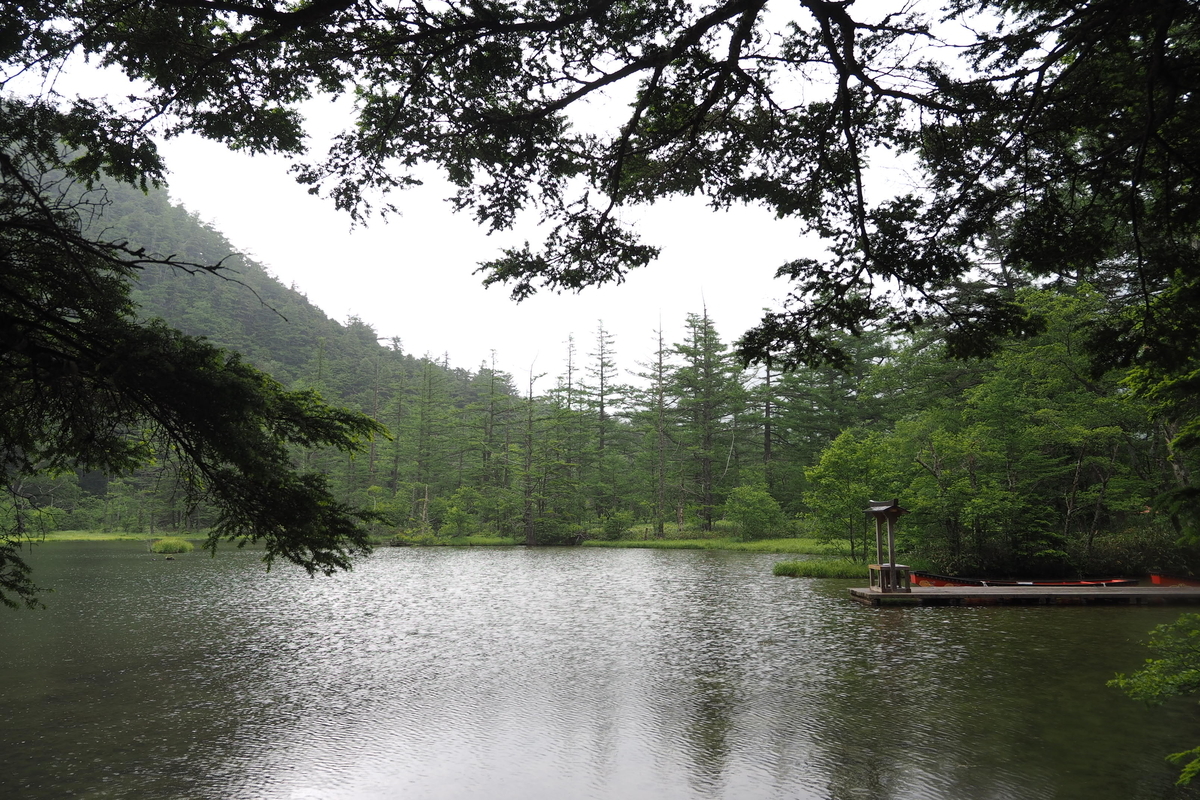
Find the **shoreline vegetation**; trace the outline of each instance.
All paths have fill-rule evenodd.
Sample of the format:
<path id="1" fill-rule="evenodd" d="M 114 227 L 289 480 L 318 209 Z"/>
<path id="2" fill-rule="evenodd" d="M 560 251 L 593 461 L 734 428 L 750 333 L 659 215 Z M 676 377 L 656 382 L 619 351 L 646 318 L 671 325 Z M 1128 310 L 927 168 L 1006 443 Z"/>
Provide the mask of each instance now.
<path id="1" fill-rule="evenodd" d="M 704 550 L 773 553 L 800 557 L 777 561 L 772 570 L 774 576 L 797 578 L 867 579 L 867 562 L 850 558 L 844 544 L 811 537 L 792 536 L 747 540 L 720 530 L 704 537 L 699 531 L 682 531 L 677 538 L 650 538 L 649 532 L 634 529 L 624 538 L 610 539 L 592 538 L 572 543 L 544 545 L 549 547 L 564 546 L 571 547 L 682 550 Z M 206 533 L 202 531 L 151 534 L 126 531 L 67 530 L 44 533 L 33 538 L 34 543 L 94 541 L 142 541 L 153 553 L 179 553 L 201 548 L 206 539 Z M 373 536 L 370 543 L 375 547 L 514 547 L 525 546 L 522 538 L 482 534 L 452 535 L 402 533 L 391 536 Z M 916 569 L 932 570 L 930 565 L 908 553 L 903 561 Z"/>
<path id="2" fill-rule="evenodd" d="M 774 565 L 773 572 L 774 576 L 806 578 L 867 579 L 867 564 L 844 558 L 816 558 L 814 559 L 779 561 Z"/>
<path id="3" fill-rule="evenodd" d="M 866 578 L 866 563 L 848 559 L 843 546 L 812 538 L 784 537 L 745 541 L 730 536 L 698 537 L 690 538 L 634 538 L 610 540 L 588 539 L 578 543 L 583 547 L 682 550 L 714 550 L 775 553 L 810 557 L 776 562 L 773 571 L 775 576 L 822 578 Z M 428 547 L 491 547 L 522 546 L 519 538 L 483 535 L 437 536 L 430 534 L 373 538 L 373 544 L 378 547 L 395 546 Z M 50 532 L 36 538 L 36 542 L 101 541 L 137 541 L 150 542 L 161 540 L 163 536 L 123 531 L 70 530 Z M 170 534 L 170 539 L 200 544 L 207 536 L 202 532 Z"/>
<path id="4" fill-rule="evenodd" d="M 791 553 L 830 556 L 844 556 L 847 549 L 838 543 L 824 542 L 816 538 L 787 536 L 746 541 L 735 536 L 709 535 L 697 535 L 655 539 L 651 538 L 585 539 L 577 544 L 586 547 L 611 547 L 673 549 L 707 549 Z M 525 544 L 521 538 L 492 535 L 470 535 L 400 534 L 395 536 L 374 536 L 371 543 L 377 546 L 515 546 Z M 120 540 L 139 541 L 157 540 L 168 537 L 199 541 L 206 540 L 206 531 L 141 533 L 128 531 L 64 530 L 37 534 L 32 537 L 35 542 Z"/>

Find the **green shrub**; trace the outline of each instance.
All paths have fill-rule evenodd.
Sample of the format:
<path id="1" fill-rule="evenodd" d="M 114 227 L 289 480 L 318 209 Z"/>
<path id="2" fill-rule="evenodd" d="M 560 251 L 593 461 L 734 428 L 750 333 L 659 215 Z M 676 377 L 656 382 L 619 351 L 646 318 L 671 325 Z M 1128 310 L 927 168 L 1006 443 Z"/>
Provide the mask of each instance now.
<path id="1" fill-rule="evenodd" d="M 777 576 L 819 578 L 868 579 L 866 564 L 846 559 L 813 559 L 811 560 L 781 561 L 776 563 L 772 573 Z"/>
<path id="2" fill-rule="evenodd" d="M 1186 575 L 1200 570 L 1200 548 L 1192 544 L 1183 544 L 1167 519 L 1160 517 L 1136 520 L 1134 524 L 1120 530 L 1103 532 L 1095 537 L 1089 551 L 1084 540 L 1069 543 L 1072 559 L 1078 572 L 1085 575 L 1140 575 L 1149 572 L 1163 572 Z"/>
<path id="3" fill-rule="evenodd" d="M 435 546 L 443 544 L 443 541 L 431 533 L 422 533 L 418 530 L 411 530 L 407 531 L 401 531 L 385 541 L 392 546 Z"/>
<path id="4" fill-rule="evenodd" d="M 535 540 L 537 545 L 576 545 L 582 540 L 583 531 L 576 526 L 554 519 L 542 519 L 535 524 Z"/>
<path id="5" fill-rule="evenodd" d="M 602 521 L 599 538 L 606 541 L 614 541 L 622 539 L 632 528 L 634 520 L 633 515 L 626 511 L 617 511 L 606 516 Z"/>
<path id="6" fill-rule="evenodd" d="M 735 524 L 744 540 L 763 539 L 773 534 L 778 535 L 785 526 L 785 517 L 777 501 L 770 495 L 765 486 L 739 486 L 729 492 L 725 505 L 725 516 Z"/>
<path id="7" fill-rule="evenodd" d="M 452 535 L 460 538 L 465 536 L 468 526 L 472 522 L 472 518 L 466 509 L 458 505 L 448 505 L 442 515 L 443 526 L 453 529 Z"/>
<path id="8" fill-rule="evenodd" d="M 194 547 L 193 544 L 185 539 L 177 537 L 167 537 L 153 541 L 151 545 L 152 552 L 164 554 L 184 553 L 193 551 Z"/>

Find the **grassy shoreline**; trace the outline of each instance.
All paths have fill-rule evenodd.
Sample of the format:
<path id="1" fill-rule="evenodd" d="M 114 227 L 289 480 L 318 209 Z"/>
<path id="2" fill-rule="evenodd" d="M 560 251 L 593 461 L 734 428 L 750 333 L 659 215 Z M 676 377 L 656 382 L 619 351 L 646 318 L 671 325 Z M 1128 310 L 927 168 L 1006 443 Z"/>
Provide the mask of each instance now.
<path id="1" fill-rule="evenodd" d="M 164 538 L 180 538 L 197 541 L 203 541 L 207 534 L 190 532 L 186 533 L 158 533 L 152 534 L 125 532 L 86 531 L 58 531 L 32 536 L 33 542 L 74 541 L 147 541 Z"/>
<path id="2" fill-rule="evenodd" d="M 781 561 L 774 565 L 773 574 L 777 576 L 805 578 L 867 579 L 867 566 L 863 563 L 843 558 L 839 559 L 820 558 L 807 560 Z"/>
<path id="3" fill-rule="evenodd" d="M 581 546 L 590 547 L 640 548 L 663 549 L 698 549 L 801 554 L 827 556 L 842 556 L 845 550 L 838 545 L 830 544 L 807 538 L 781 538 L 746 541 L 726 537 L 707 539 L 673 539 L 617 540 L 613 541 L 589 540 L 583 542 Z"/>
<path id="4" fill-rule="evenodd" d="M 866 569 L 863 563 L 849 560 L 841 546 L 809 538 L 780 538 L 751 541 L 741 541 L 728 536 L 719 538 L 590 540 L 582 542 L 583 547 L 604 548 L 741 551 L 813 556 L 811 558 L 776 562 L 773 572 L 776 576 L 822 578 L 865 578 Z M 148 534 L 127 532 L 77 531 L 53 531 L 35 539 L 36 542 L 99 541 L 148 541 L 169 537 L 203 543 L 207 535 L 201 532 Z M 512 538 L 476 535 L 460 537 L 418 537 L 402 542 L 389 538 L 372 540 L 376 546 L 394 545 L 420 547 L 442 546 L 447 547 L 480 547 L 519 546 L 521 542 Z"/>
<path id="5" fill-rule="evenodd" d="M 718 538 L 586 540 L 580 544 L 584 547 L 653 549 L 697 549 L 804 554 L 843 558 L 846 550 L 837 544 L 832 544 L 809 538 L 779 538 L 745 541 L 729 537 Z M 111 540 L 144 541 L 169 537 L 200 541 L 207 538 L 206 532 L 157 532 L 152 534 L 114 531 L 71 530 L 50 532 L 32 537 L 36 541 L 96 541 Z M 473 535 L 460 537 L 416 537 L 404 543 L 409 546 L 520 546 L 522 541 L 509 537 Z M 392 544 L 393 540 L 389 537 L 372 539 L 376 545 Z"/>

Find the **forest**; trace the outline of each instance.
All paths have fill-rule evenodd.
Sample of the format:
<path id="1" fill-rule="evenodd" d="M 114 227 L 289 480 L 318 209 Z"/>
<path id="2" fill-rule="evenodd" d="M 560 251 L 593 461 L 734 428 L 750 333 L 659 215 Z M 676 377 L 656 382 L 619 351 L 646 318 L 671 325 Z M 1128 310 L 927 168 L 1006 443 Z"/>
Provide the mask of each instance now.
<path id="1" fill-rule="evenodd" d="M 166 266 L 145 269 L 132 293 L 140 313 L 240 354 L 292 390 L 314 390 L 330 402 L 360 412 L 387 428 L 357 454 L 323 447 L 295 448 L 295 460 L 326 475 L 336 497 L 379 514 L 370 531 L 379 541 L 434 542 L 474 535 L 531 544 L 570 544 L 582 541 L 730 536 L 743 539 L 800 536 L 838 545 L 854 560 L 874 555 L 863 511 L 870 498 L 898 497 L 912 513 L 900 530 L 906 557 L 950 573 L 1045 575 L 1135 574 L 1149 570 L 1189 571 L 1194 553 L 1180 542 L 1181 519 L 1153 502 L 1164 490 L 1188 485 L 1190 464 L 1167 447 L 1173 432 L 1151 402 L 1129 392 L 1130 370 L 1095 373 L 1080 342 L 1103 309 L 1103 298 L 1086 284 L 1068 292 L 1026 289 L 1020 302 L 1043 329 L 1040 335 L 1007 339 L 993 356 L 947 361 L 932 331 L 899 336 L 872 329 L 838 342 L 852 356 L 848 367 L 797 368 L 781 372 L 746 365 L 703 308 L 687 316 L 677 341 L 652 331 L 644 342 L 618 343 L 599 320 L 594 329 L 564 338 L 564 374 L 511 376 L 488 363 L 465 369 L 444 355 L 406 353 L 400 340 L 382 342 L 362 320 L 332 321 L 294 288 L 286 288 L 253 261 L 236 256 L 228 240 L 157 190 L 146 194 L 118 184 L 105 189 L 103 213 L 92 223 L 147 250 L 226 265 L 227 273 L 183 275 Z M 89 529 L 157 534 L 206 531 L 216 512 L 181 493 L 170 452 L 129 473 L 67 472 L 28 479 L 21 490 L 42 524 L 58 529 Z"/>

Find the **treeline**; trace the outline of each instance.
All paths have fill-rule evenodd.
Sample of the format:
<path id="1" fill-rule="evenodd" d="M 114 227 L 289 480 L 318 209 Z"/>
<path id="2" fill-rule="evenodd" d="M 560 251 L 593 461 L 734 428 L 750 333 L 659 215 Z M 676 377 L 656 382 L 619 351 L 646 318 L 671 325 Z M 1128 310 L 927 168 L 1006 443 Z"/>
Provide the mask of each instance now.
<path id="1" fill-rule="evenodd" d="M 906 556 L 945 571 L 1063 574 L 1186 568 L 1190 554 L 1176 545 L 1178 520 L 1150 507 L 1164 489 L 1190 485 L 1190 464 L 1168 453 L 1169 427 L 1144 403 L 1131 400 L 1119 372 L 1092 375 L 1078 342 L 1102 304 L 1084 288 L 1068 294 L 1027 289 L 1023 302 L 1045 325 L 1040 336 L 1007 342 L 996 358 L 947 362 L 937 342 L 919 333 L 901 340 L 868 331 L 843 343 L 853 355 L 850 368 L 746 369 L 704 311 L 689 315 L 674 342 L 657 331 L 631 360 L 603 327 L 568 343 L 563 374 L 511 376 L 488 363 L 467 371 L 437 357 L 406 355 L 399 340 L 380 343 L 373 328 L 357 319 L 339 324 L 249 260 L 229 257 L 226 279 L 165 269 L 143 275 L 134 297 L 145 314 L 239 352 L 290 388 L 307 388 L 383 422 L 392 433 L 353 457 L 317 450 L 296 452 L 297 461 L 327 474 L 342 500 L 384 513 L 377 535 L 409 538 L 487 533 L 533 544 L 569 543 L 585 538 L 668 537 L 720 531 L 750 538 L 790 534 L 842 541 L 856 559 L 871 555 L 863 510 L 869 498 L 896 497 L 913 512 L 900 526 Z M 189 508 L 178 489 L 168 452 L 149 467 L 119 480 L 93 474 L 42 477 L 19 487 L 57 528 L 155 532 L 202 529 L 212 522 L 205 508 Z M 124 237 L 150 251 L 198 262 L 218 262 L 234 249 L 222 236 L 156 191 L 146 195 L 117 188 L 101 220 L 106 235 Z"/>

